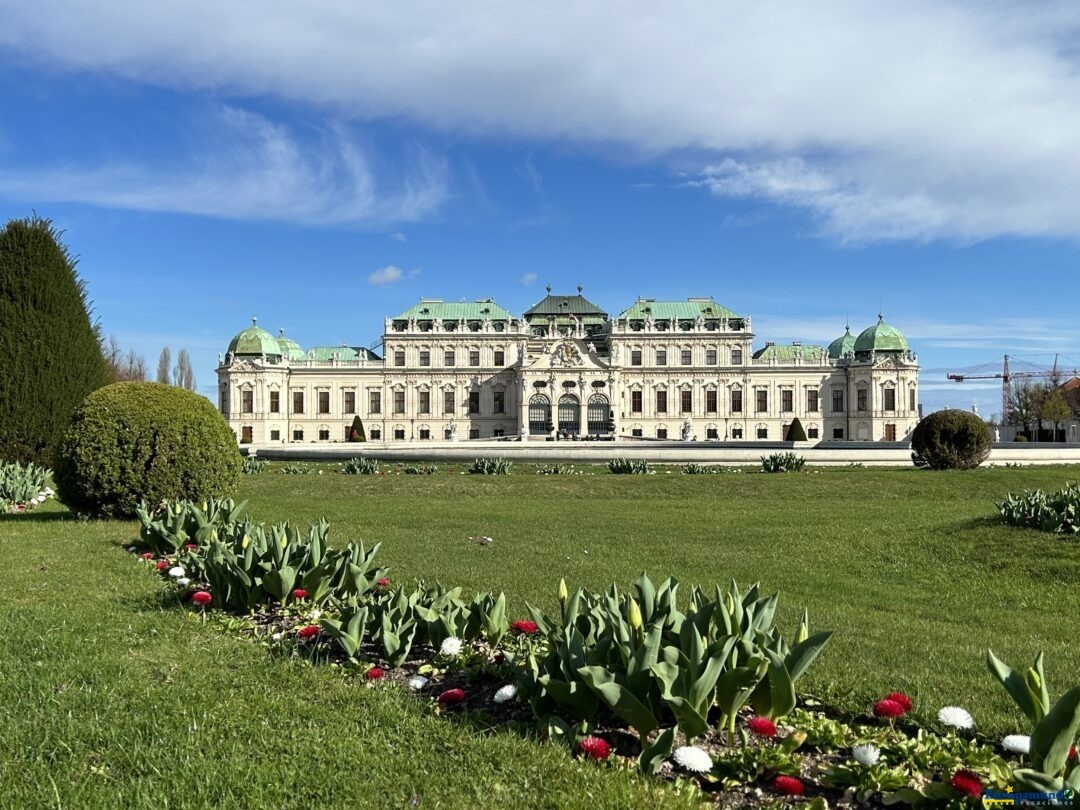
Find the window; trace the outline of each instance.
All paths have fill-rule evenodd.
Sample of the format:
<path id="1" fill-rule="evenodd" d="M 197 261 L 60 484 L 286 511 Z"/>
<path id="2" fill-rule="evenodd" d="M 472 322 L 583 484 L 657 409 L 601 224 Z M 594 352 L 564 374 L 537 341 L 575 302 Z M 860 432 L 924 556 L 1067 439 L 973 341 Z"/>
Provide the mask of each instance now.
<path id="1" fill-rule="evenodd" d="M 641 390 L 631 391 L 631 413 L 641 413 L 643 406 L 643 395 Z"/>
<path id="2" fill-rule="evenodd" d="M 430 414 L 430 391 L 419 391 L 419 413 L 424 414 Z"/>
<path id="3" fill-rule="evenodd" d="M 329 429 L 319 429 L 318 433 L 318 437 L 320 441 L 328 441 L 330 438 L 330 433 Z"/>
<path id="4" fill-rule="evenodd" d="M 819 411 L 819 392 L 815 389 L 806 390 L 806 409 L 808 413 L 815 413 Z"/>
<path id="5" fill-rule="evenodd" d="M 833 439 L 844 439 L 844 428 L 833 428 Z"/>
<path id="6" fill-rule="evenodd" d="M 692 410 L 692 390 L 682 390 L 680 393 L 680 413 L 690 413 Z"/>
<path id="7" fill-rule="evenodd" d="M 500 428 L 495 428 L 492 435 L 496 438 L 500 438 L 505 436 L 505 430 Z"/>
<path id="8" fill-rule="evenodd" d="M 444 366 L 449 367 L 453 367 L 455 364 L 455 354 L 453 350 L 446 350 L 444 353 Z"/>
<path id="9" fill-rule="evenodd" d="M 247 414 L 253 414 L 253 390 L 242 390 L 241 394 L 242 402 L 242 413 Z"/>
<path id="10" fill-rule="evenodd" d="M 536 394 L 529 400 L 529 435 L 542 435 L 548 433 L 551 428 L 551 411 L 549 398 L 542 394 Z"/>
<path id="11" fill-rule="evenodd" d="M 844 390 L 836 387 L 832 392 L 832 411 L 835 413 L 844 411 Z"/>
<path id="12" fill-rule="evenodd" d="M 219 401 L 220 411 L 224 414 L 228 414 L 228 391 L 227 386 L 221 386 Z"/>
<path id="13" fill-rule="evenodd" d="M 731 390 L 731 411 L 734 413 L 741 413 L 743 410 L 743 393 L 741 389 L 736 388 Z"/>
<path id="14" fill-rule="evenodd" d="M 909 388 L 909 411 L 915 412 L 916 408 L 916 392 L 914 387 Z"/>
<path id="15" fill-rule="evenodd" d="M 708 427 L 706 430 L 706 438 L 714 440 L 718 438 L 718 432 L 717 428 L 713 427 Z"/>
<path id="16" fill-rule="evenodd" d="M 320 391 L 317 393 L 318 399 L 318 413 L 323 414 L 328 414 L 330 411 L 330 396 L 329 391 Z"/>
<path id="17" fill-rule="evenodd" d="M 280 413 L 280 393 L 277 391 L 269 391 L 269 409 L 271 413 Z"/>
<path id="18" fill-rule="evenodd" d="M 631 366 L 642 366 L 642 354 L 641 350 L 631 350 Z"/>
<path id="19" fill-rule="evenodd" d="M 381 414 L 381 391 L 369 391 L 369 414 Z"/>
<path id="20" fill-rule="evenodd" d="M 494 366 L 499 367 L 505 365 L 505 355 L 503 350 L 494 350 L 494 358 L 493 362 Z"/>
<path id="21" fill-rule="evenodd" d="M 430 439 L 430 429 L 426 428 L 421 428 L 419 431 L 419 438 L 422 440 L 426 440 Z"/>
<path id="22" fill-rule="evenodd" d="M 303 429 L 295 429 L 292 434 L 293 441 L 303 441 Z"/>
<path id="23" fill-rule="evenodd" d="M 480 366 L 480 352 L 477 350 L 469 350 L 469 366 Z"/>
<path id="24" fill-rule="evenodd" d="M 656 352 L 656 366 L 663 366 L 667 364 L 667 353 L 665 349 L 658 349 Z"/>
<path id="25" fill-rule="evenodd" d="M 819 438 L 819 429 L 816 427 L 810 427 L 807 431 L 807 436 L 809 440 L 815 440 Z"/>
<path id="26" fill-rule="evenodd" d="M 790 389 L 783 389 L 781 392 L 781 411 L 785 413 L 789 413 L 793 411 L 793 391 Z"/>
<path id="27" fill-rule="evenodd" d="M 370 437 L 372 441 L 381 441 L 381 429 L 375 428 L 370 431 Z"/>
<path id="28" fill-rule="evenodd" d="M 348 414 L 353 414 L 356 412 L 355 401 L 355 391 L 347 390 L 343 392 L 343 413 Z"/>
<path id="29" fill-rule="evenodd" d="M 468 395 L 468 414 L 479 414 L 480 410 L 480 395 L 479 391 L 470 391 Z"/>
<path id="30" fill-rule="evenodd" d="M 884 426 L 884 441 L 896 442 L 896 425 L 893 423 L 889 423 Z"/>
<path id="31" fill-rule="evenodd" d="M 732 439 L 737 440 L 741 440 L 743 437 L 743 431 L 741 427 L 734 427 L 731 432 Z"/>
<path id="32" fill-rule="evenodd" d="M 276 429 L 270 430 L 270 439 L 273 441 L 280 441 L 280 430 Z"/>
<path id="33" fill-rule="evenodd" d="M 666 428 L 657 428 L 657 439 L 667 439 L 668 433 Z"/>
<path id="34" fill-rule="evenodd" d="M 866 411 L 868 403 L 868 392 L 866 388 L 859 388 L 857 391 L 857 411 Z"/>
<path id="35" fill-rule="evenodd" d="M 732 349 L 732 364 L 737 365 L 742 364 L 743 360 L 743 353 L 741 348 Z"/>
<path id="36" fill-rule="evenodd" d="M 759 440 L 768 438 L 768 429 L 765 427 L 758 427 L 756 433 L 757 437 Z"/>
<path id="37" fill-rule="evenodd" d="M 396 350 L 394 353 L 394 365 L 397 367 L 401 367 L 405 366 L 405 354 L 404 350 Z"/>
<path id="38" fill-rule="evenodd" d="M 886 388 L 884 391 L 884 410 L 890 412 L 896 410 L 896 393 L 894 388 Z"/>
<path id="39" fill-rule="evenodd" d="M 393 431 L 393 438 L 396 440 L 405 440 L 405 430 L 402 428 L 395 428 Z"/>
<path id="40" fill-rule="evenodd" d="M 292 409 L 294 413 L 300 414 L 304 413 L 304 393 L 301 391 L 293 391 L 293 405 Z"/>
<path id="41" fill-rule="evenodd" d="M 505 412 L 505 392 L 499 390 L 493 391 L 493 413 L 497 414 L 501 414 Z"/>
<path id="42" fill-rule="evenodd" d="M 401 414 L 405 413 L 405 392 L 402 390 L 395 390 L 393 393 L 393 413 L 397 414 Z"/>
<path id="43" fill-rule="evenodd" d="M 455 395 L 454 391 L 450 390 L 448 391 L 444 391 L 444 413 L 449 414 L 453 414 L 455 411 Z"/>
<path id="44" fill-rule="evenodd" d="M 431 365 L 431 355 L 429 350 L 421 350 L 419 354 L 419 365 L 423 367 L 427 367 Z"/>
<path id="45" fill-rule="evenodd" d="M 718 392 L 714 389 L 706 390 L 706 404 L 705 409 L 706 413 L 716 413 L 718 410 Z"/>
<path id="46" fill-rule="evenodd" d="M 711 348 L 706 350 L 706 365 L 717 365 L 717 349 Z"/>
<path id="47" fill-rule="evenodd" d="M 756 412 L 766 412 L 768 409 L 768 392 L 765 390 L 756 390 Z"/>
<path id="48" fill-rule="evenodd" d="M 681 365 L 691 365 L 692 361 L 692 353 L 690 349 L 682 349 L 681 352 Z"/>
<path id="49" fill-rule="evenodd" d="M 667 390 L 658 390 L 656 393 L 656 413 L 667 413 Z"/>
<path id="50" fill-rule="evenodd" d="M 643 436 L 642 428 L 635 428 L 631 430 L 631 436 L 639 438 Z"/>
<path id="51" fill-rule="evenodd" d="M 241 436 L 240 443 L 249 444 L 253 442 L 253 426 L 243 426 L 241 430 Z"/>
<path id="52" fill-rule="evenodd" d="M 480 432 L 478 428 L 470 428 L 469 433 L 469 439 L 480 439 Z"/>

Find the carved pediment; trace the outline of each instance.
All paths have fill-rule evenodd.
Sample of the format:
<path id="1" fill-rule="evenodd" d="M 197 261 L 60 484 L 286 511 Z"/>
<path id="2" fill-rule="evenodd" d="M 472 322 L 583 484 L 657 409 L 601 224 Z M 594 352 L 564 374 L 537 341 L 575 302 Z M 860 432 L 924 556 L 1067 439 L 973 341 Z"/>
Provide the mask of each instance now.
<path id="1" fill-rule="evenodd" d="M 229 372 L 253 372 L 261 370 L 261 366 L 250 360 L 246 359 L 236 359 L 229 367 Z"/>

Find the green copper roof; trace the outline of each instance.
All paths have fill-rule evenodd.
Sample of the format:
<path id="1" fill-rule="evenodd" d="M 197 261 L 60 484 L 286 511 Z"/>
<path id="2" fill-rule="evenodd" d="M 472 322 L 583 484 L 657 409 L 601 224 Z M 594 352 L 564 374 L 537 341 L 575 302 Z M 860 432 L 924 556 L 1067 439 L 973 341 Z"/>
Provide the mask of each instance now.
<path id="1" fill-rule="evenodd" d="M 554 316 L 558 322 L 564 322 L 569 321 L 571 315 L 585 323 L 602 323 L 606 321 L 608 315 L 601 308 L 584 298 L 581 294 L 582 288 L 578 287 L 579 295 L 552 295 L 550 285 L 547 289 L 548 294 L 545 298 L 527 310 L 524 315 L 526 321 L 538 320 L 542 321 Z"/>
<path id="2" fill-rule="evenodd" d="M 838 359 L 853 353 L 856 339 L 850 332 L 850 326 L 845 327 L 845 334 L 831 342 L 828 347 L 828 355 L 830 359 Z"/>
<path id="3" fill-rule="evenodd" d="M 769 344 L 753 354 L 753 359 L 768 362 L 774 359 L 779 363 L 794 362 L 798 359 L 804 362 L 820 362 L 823 350 L 822 346 L 797 344 L 784 345 Z"/>
<path id="4" fill-rule="evenodd" d="M 738 314 L 716 302 L 711 298 L 690 298 L 684 301 L 666 301 L 644 298 L 639 298 L 634 305 L 624 311 L 618 316 L 619 320 L 643 320 L 650 316 L 655 320 L 695 320 L 699 315 L 706 319 L 742 319 Z"/>
<path id="5" fill-rule="evenodd" d="M 291 339 L 286 337 L 283 329 L 281 329 L 277 338 L 277 342 L 284 357 L 288 360 L 298 361 L 306 359 L 306 354 L 300 345 Z"/>
<path id="6" fill-rule="evenodd" d="M 512 320 L 514 316 L 491 299 L 469 302 L 446 302 L 436 299 L 422 299 L 420 303 L 395 316 L 392 320 L 429 320 L 440 319 L 444 321 L 458 321 L 462 319 L 467 321 L 500 320 Z"/>
<path id="7" fill-rule="evenodd" d="M 332 347 L 314 347 L 304 356 L 322 362 L 327 362 L 336 359 L 343 361 L 357 361 L 362 354 L 366 360 L 379 360 L 379 357 L 367 348 L 343 345 Z"/>
<path id="8" fill-rule="evenodd" d="M 875 351 L 879 352 L 886 351 L 909 351 L 909 346 L 905 337 L 900 331 L 884 322 L 883 315 L 879 315 L 878 323 L 866 329 L 857 338 L 854 345 L 854 351 L 858 353 Z"/>
<path id="9" fill-rule="evenodd" d="M 252 317 L 252 325 L 239 333 L 229 342 L 228 352 L 238 355 L 269 356 L 281 356 L 282 351 L 277 341 L 270 333 L 256 325 L 256 319 Z"/>

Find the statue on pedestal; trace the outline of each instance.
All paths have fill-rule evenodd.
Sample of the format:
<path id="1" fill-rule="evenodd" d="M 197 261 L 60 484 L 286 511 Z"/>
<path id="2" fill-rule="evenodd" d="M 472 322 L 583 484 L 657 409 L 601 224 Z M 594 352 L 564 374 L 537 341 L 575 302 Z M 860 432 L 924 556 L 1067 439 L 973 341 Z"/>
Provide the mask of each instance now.
<path id="1" fill-rule="evenodd" d="M 682 441 L 687 442 L 692 441 L 693 429 L 691 420 L 688 416 L 682 424 L 681 435 Z"/>
<path id="2" fill-rule="evenodd" d="M 453 442 L 458 441 L 457 426 L 455 422 L 451 421 L 449 428 L 449 440 Z"/>

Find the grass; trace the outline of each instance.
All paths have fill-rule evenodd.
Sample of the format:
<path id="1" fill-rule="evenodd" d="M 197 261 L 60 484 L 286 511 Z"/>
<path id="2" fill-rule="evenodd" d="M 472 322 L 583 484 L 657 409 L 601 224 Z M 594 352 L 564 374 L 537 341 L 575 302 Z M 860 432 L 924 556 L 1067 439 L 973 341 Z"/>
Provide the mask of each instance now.
<path id="1" fill-rule="evenodd" d="M 700 584 L 735 579 L 781 592 L 781 624 L 790 629 L 805 606 L 815 627 L 836 630 L 833 641 L 800 686 L 843 710 L 863 711 L 869 700 L 895 688 L 910 692 L 924 721 L 946 702 L 968 707 L 984 733 L 1018 731 L 1019 718 L 984 667 L 986 646 L 1014 664 L 1025 664 L 1042 648 L 1054 696 L 1080 681 L 1075 619 L 1080 607 L 1080 543 L 996 524 L 993 501 L 1012 488 L 1055 488 L 1080 476 L 1075 468 L 990 469 L 958 474 L 876 469 L 835 469 L 783 475 L 607 475 L 539 476 L 519 464 L 506 476 L 462 475 L 460 467 L 443 467 L 436 476 L 349 476 L 327 474 L 285 476 L 269 473 L 245 477 L 241 493 L 255 518 L 268 521 L 330 519 L 332 541 L 382 541 L 381 558 L 396 579 L 423 577 L 479 589 L 505 589 L 518 616 L 526 601 L 552 608 L 558 579 L 599 588 L 613 579 L 626 583 L 642 571 Z M 426 707 L 392 689 L 366 689 L 334 668 L 285 659 L 160 600 L 160 581 L 119 549 L 136 534 L 133 523 L 77 522 L 52 503 L 32 515 L 0 518 L 0 703 L 7 711 L 0 743 L 0 794 L 3 806 L 277 806 L 369 804 L 564 806 L 686 805 L 693 797 L 635 779 L 629 772 L 574 764 L 562 750 L 504 734 L 486 734 L 434 717 Z M 495 538 L 489 547 L 468 541 L 477 534 Z"/>

